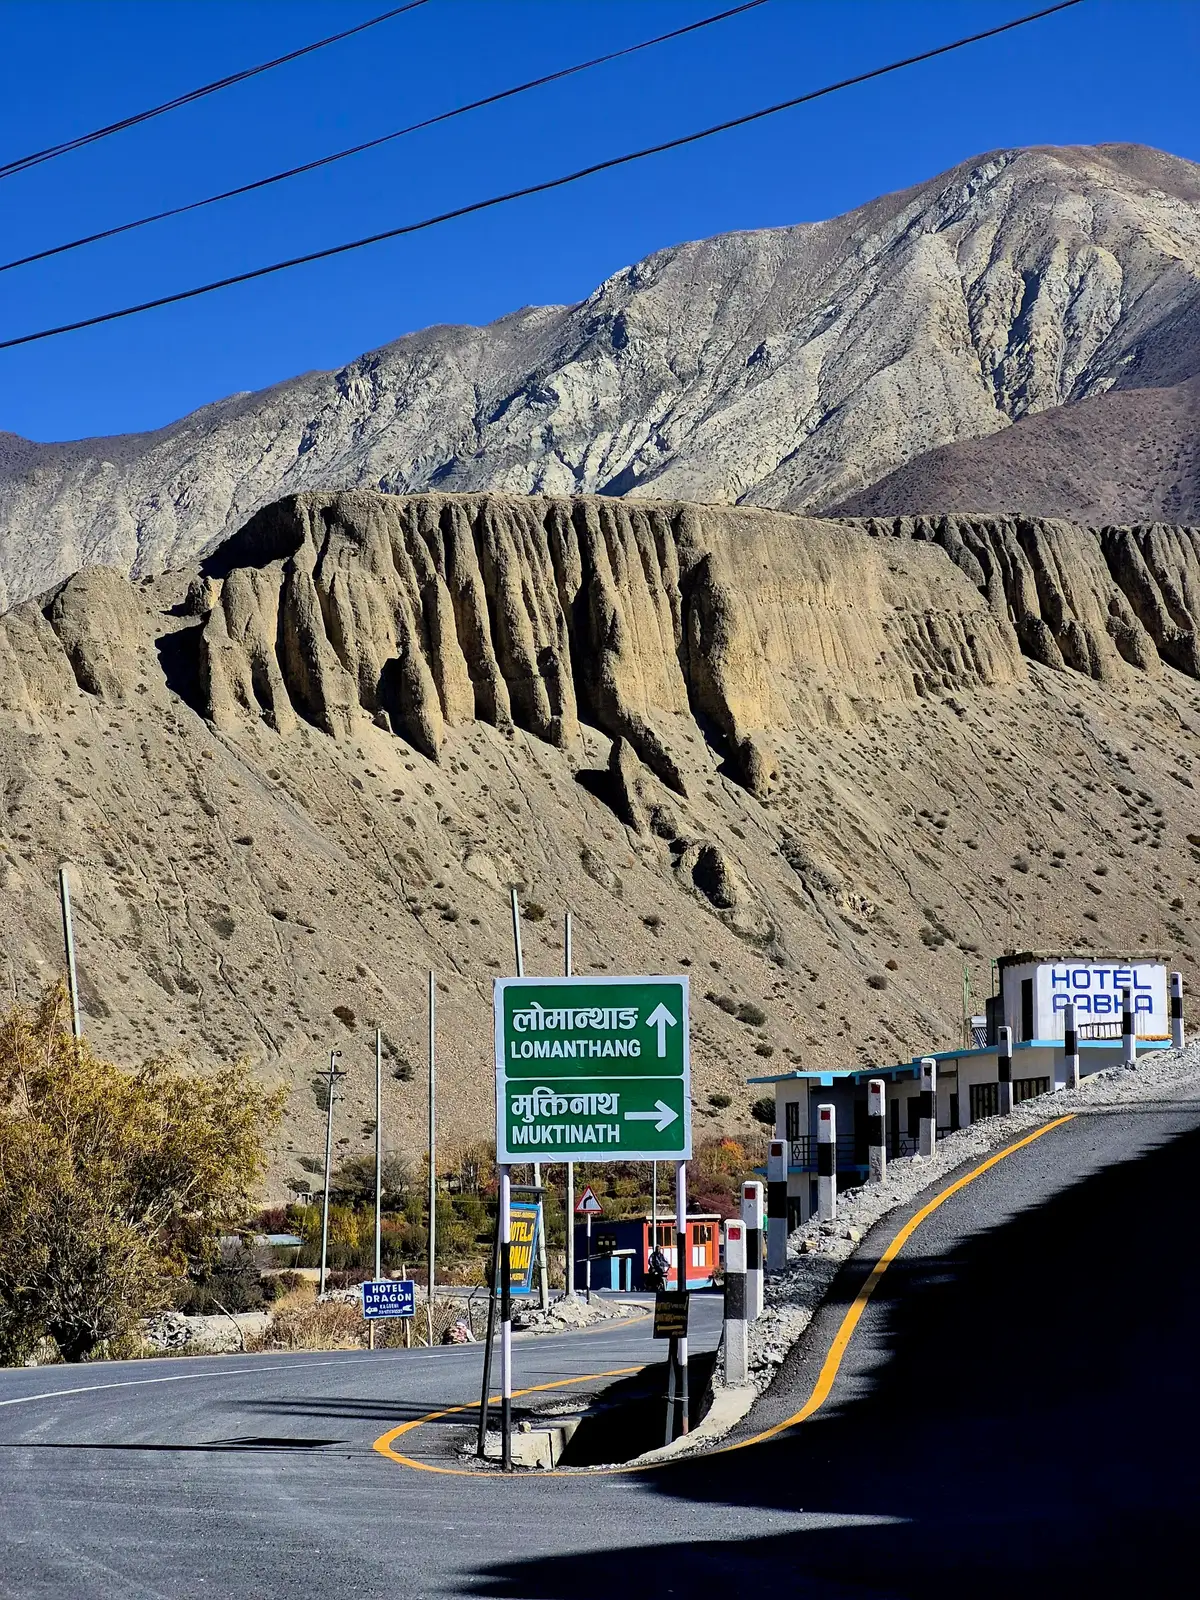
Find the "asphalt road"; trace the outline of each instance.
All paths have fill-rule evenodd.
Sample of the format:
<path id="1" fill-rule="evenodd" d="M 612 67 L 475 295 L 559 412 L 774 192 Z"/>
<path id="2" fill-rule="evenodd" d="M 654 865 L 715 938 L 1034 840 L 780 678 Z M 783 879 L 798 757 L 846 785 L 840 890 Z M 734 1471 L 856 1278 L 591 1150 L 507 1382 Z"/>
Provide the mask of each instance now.
<path id="1" fill-rule="evenodd" d="M 1079 1117 L 1008 1158 L 950 1200 L 920 1226 L 884 1277 L 851 1342 L 828 1404 L 811 1420 L 762 1444 L 639 1473 L 516 1478 L 417 1471 L 382 1458 L 371 1442 L 404 1420 L 473 1396 L 479 1349 L 173 1361 L 0 1373 L 0 1595 L 98 1600 L 268 1597 L 477 1595 L 589 1600 L 616 1595 L 971 1596 L 1192 1591 L 1200 1430 L 1200 1274 L 1191 1251 L 1190 1216 L 1200 1162 L 1200 1104 Z M 906 1216 L 900 1212 L 874 1233 L 741 1436 L 798 1410 L 863 1274 Z M 522 1380 L 540 1383 L 636 1365 L 656 1355 L 646 1323 L 633 1327 L 519 1343 Z M 405 1435 L 396 1447 L 432 1465 L 451 1464 L 454 1417 Z M 698 1308 L 711 1343 L 716 1304 Z"/>

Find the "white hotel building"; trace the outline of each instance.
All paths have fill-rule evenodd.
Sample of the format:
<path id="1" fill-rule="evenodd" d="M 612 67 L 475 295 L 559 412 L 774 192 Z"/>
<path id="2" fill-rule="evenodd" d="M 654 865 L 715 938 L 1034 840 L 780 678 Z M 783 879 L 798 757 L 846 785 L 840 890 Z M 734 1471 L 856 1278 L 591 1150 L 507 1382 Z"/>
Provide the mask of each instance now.
<path id="1" fill-rule="evenodd" d="M 1083 955 L 1044 951 L 1005 955 L 996 962 L 997 993 L 988 1000 L 985 1015 L 971 1019 L 972 1043 L 961 1048 L 925 1053 L 937 1061 L 937 1120 L 939 1133 L 950 1132 L 999 1112 L 998 1028 L 1011 1029 L 1013 1103 L 1065 1088 L 1064 1007 L 1074 1003 L 1081 1075 L 1121 1063 L 1123 989 L 1132 991 L 1136 1054 L 1171 1047 L 1167 960 L 1162 955 Z M 749 1084 L 773 1086 L 776 1111 L 774 1137 L 788 1142 L 788 1187 L 790 1226 L 808 1217 L 815 1208 L 817 1105 L 830 1102 L 836 1107 L 838 1186 L 862 1183 L 867 1173 L 867 1084 L 872 1077 L 885 1080 L 887 1150 L 890 1157 L 915 1153 L 918 1133 L 920 1056 L 907 1062 L 822 1071 L 798 1071 L 749 1079 Z"/>

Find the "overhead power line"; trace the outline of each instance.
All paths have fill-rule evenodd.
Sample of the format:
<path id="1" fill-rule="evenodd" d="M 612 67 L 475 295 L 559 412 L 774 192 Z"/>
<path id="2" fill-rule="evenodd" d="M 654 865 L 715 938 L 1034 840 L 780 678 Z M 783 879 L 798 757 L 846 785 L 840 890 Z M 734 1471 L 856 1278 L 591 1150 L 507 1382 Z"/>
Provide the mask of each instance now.
<path id="1" fill-rule="evenodd" d="M 35 263 L 154 223 L 184 214 L 291 179 L 498 102 L 678 38 L 762 6 L 768 0 L 747 0 L 747 2 L 646 40 L 508 88 L 351 147 L 213 195 L 131 221 L 0 264 L 0 272 Z"/>
<path id="2" fill-rule="evenodd" d="M 179 108 L 348 38 L 425 4 L 429 0 L 409 0 L 405 3 L 359 24 L 263 63 L 243 70 L 179 95 L 161 104 L 90 132 L 0 164 L 0 179 L 23 171 Z"/>
<path id="3" fill-rule="evenodd" d="M 696 143 L 839 91 L 1008 32 L 1080 4 L 1083 0 L 1060 0 L 1057 4 L 983 31 L 881 66 L 810 92 L 676 138 L 592 164 L 560 176 L 448 210 L 428 218 L 250 270 L 164 296 L 0 342 L 1 351 L 146 312 L 378 243 L 424 230 L 516 200 L 560 188 L 590 176 Z"/>

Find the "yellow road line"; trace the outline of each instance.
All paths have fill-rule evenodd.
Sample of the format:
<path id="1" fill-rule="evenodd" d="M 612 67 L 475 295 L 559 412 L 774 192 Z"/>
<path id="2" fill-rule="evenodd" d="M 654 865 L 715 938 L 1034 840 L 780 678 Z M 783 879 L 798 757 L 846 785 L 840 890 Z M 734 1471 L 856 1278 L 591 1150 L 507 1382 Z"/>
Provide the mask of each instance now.
<path id="1" fill-rule="evenodd" d="M 739 1449 L 763 1442 L 808 1419 L 825 1403 L 831 1391 L 852 1336 L 871 1298 L 888 1268 L 917 1228 L 944 1203 L 1005 1158 L 1073 1119 L 1073 1112 L 1045 1125 L 996 1153 L 940 1192 L 915 1214 L 896 1234 L 872 1269 L 845 1315 L 826 1356 L 809 1399 L 799 1411 L 777 1424 L 735 1444 L 722 1447 L 725 1451 Z"/>
<path id="2" fill-rule="evenodd" d="M 757 1445 L 809 1419 L 827 1401 L 854 1332 L 885 1272 L 920 1225 L 944 1203 L 1009 1156 L 1074 1118 L 1073 1112 L 1048 1123 L 998 1151 L 938 1193 L 900 1228 L 873 1267 L 845 1314 L 823 1362 L 812 1393 L 801 1409 L 777 1424 L 735 1444 L 724 1445 L 704 1454 L 714 1455 Z M 479 1408 L 475 1401 L 428 1413 L 396 1428 L 376 1439 L 372 1448 L 392 1461 L 419 1470 L 447 1475 L 477 1476 L 472 1469 L 444 1467 L 422 1462 L 391 1449 L 392 1442 L 404 1434 L 446 1416 Z M 585 1382 L 592 1378 L 626 1376 L 644 1369 L 640 1366 L 547 1383 L 515 1392 L 514 1397 Z M 690 1456 L 666 1462 L 593 1469 L 587 1474 L 639 1472 L 698 1458 Z M 580 1476 L 576 1472 L 542 1471 L 537 1475 L 540 1480 L 550 1476 Z"/>
<path id="3" fill-rule="evenodd" d="M 444 1467 L 422 1462 L 394 1451 L 390 1446 L 398 1437 L 430 1422 L 455 1414 L 479 1409 L 479 1403 L 472 1401 L 425 1414 L 387 1432 L 374 1441 L 373 1449 L 393 1461 L 420 1470 L 447 1475 L 474 1476 L 474 1470 Z M 574 1385 L 598 1378 L 613 1378 L 635 1374 L 645 1369 L 643 1365 L 563 1379 L 515 1391 L 512 1398 Z M 501 1396 L 494 1396 L 489 1399 L 489 1406 L 500 1404 Z"/>

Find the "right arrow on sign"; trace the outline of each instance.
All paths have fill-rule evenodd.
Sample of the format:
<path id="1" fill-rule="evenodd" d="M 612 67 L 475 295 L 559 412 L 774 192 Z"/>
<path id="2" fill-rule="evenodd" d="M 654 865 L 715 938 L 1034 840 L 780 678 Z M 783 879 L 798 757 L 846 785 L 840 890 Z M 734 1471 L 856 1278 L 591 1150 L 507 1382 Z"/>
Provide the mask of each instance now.
<path id="1" fill-rule="evenodd" d="M 652 1110 L 628 1112 L 624 1113 L 625 1120 L 644 1121 L 655 1122 L 657 1132 L 663 1132 L 680 1114 L 660 1099 L 656 1103 L 656 1108 Z"/>
<path id="2" fill-rule="evenodd" d="M 677 1019 L 661 1001 L 646 1019 L 646 1026 L 657 1029 L 658 1056 L 662 1059 L 666 1054 L 666 1028 L 677 1025 Z M 633 1114 L 644 1117 L 651 1114 Z"/>

